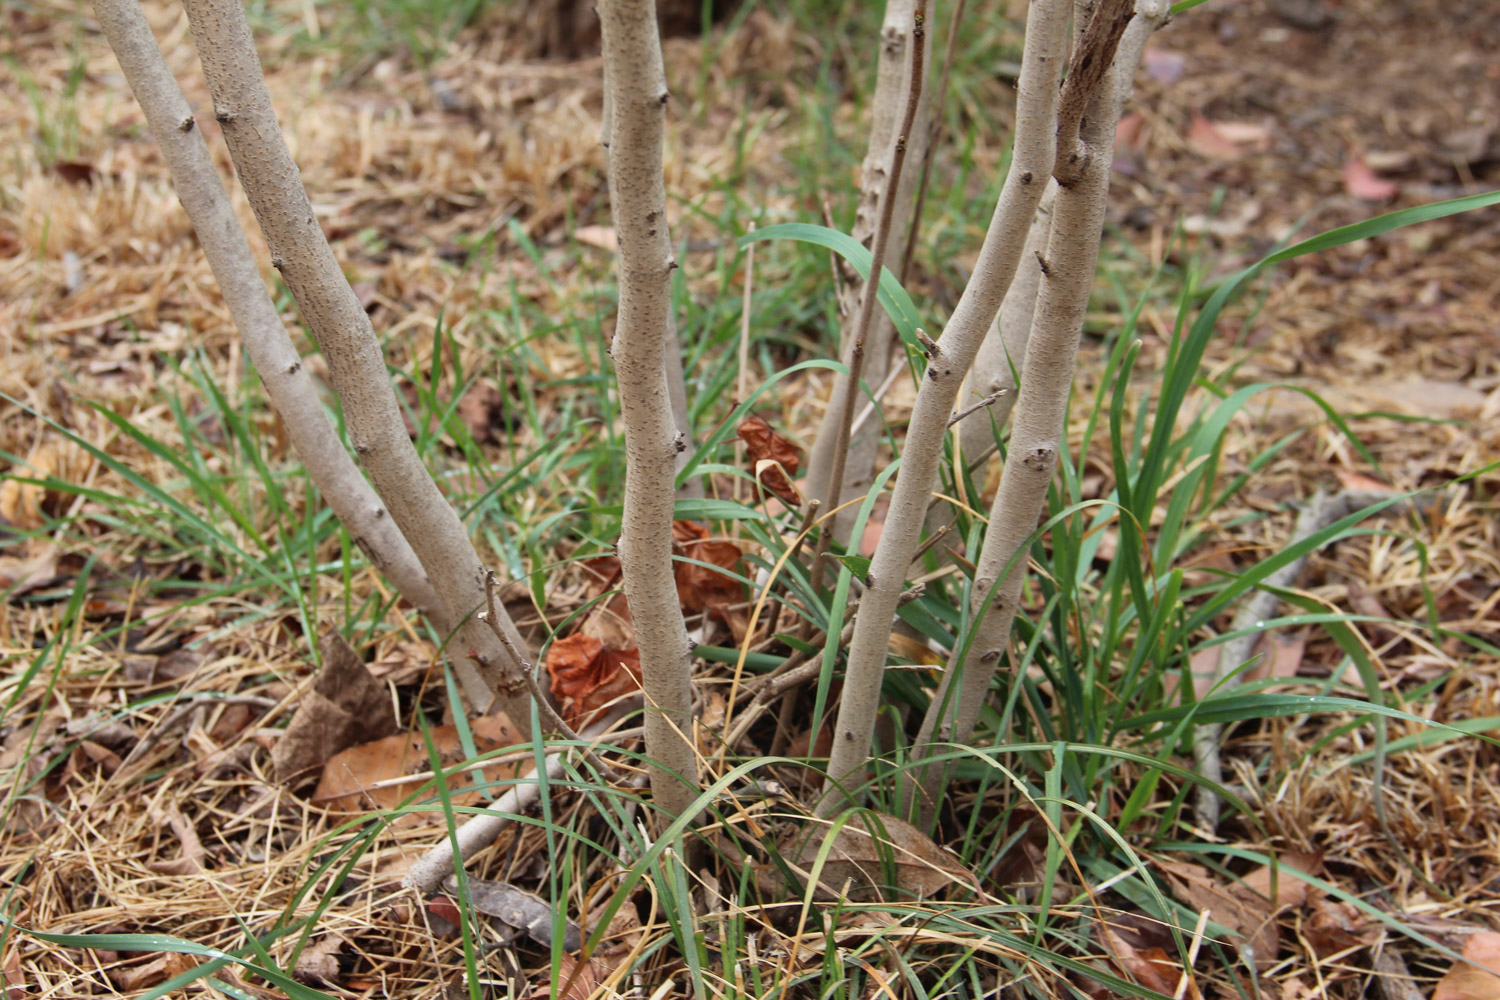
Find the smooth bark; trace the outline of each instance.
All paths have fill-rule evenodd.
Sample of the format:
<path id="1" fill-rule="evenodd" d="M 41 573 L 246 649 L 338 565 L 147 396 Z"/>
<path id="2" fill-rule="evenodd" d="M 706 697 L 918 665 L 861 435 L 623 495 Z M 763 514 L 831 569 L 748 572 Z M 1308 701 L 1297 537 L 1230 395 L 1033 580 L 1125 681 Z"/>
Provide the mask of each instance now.
<path id="1" fill-rule="evenodd" d="M 925 716 L 912 755 L 925 757 L 933 743 L 965 743 L 970 738 L 1008 641 L 1025 576 L 1025 545 L 1036 528 L 1062 448 L 1066 447 L 1066 416 L 1079 343 L 1094 277 L 1107 203 L 1115 128 L 1126 89 L 1115 76 L 1133 74 L 1146 39 L 1171 10 L 1165 2 L 1142 0 L 1123 37 L 1100 43 L 1119 47 L 1108 53 L 1108 72 L 1092 76 L 1093 96 L 1071 120 L 1080 135 L 1059 135 L 1058 187 L 1049 239 L 1006 464 L 975 574 L 971 600 L 972 640 L 963 663 L 951 662 Z M 930 767 L 916 770 L 903 793 L 907 808 L 918 791 L 930 795 L 918 806 L 925 815 L 934 809 L 943 781 L 934 781 Z M 1087 32 L 1073 63 L 1100 56 L 1089 52 Z M 1112 16 L 1104 0 L 1101 16 Z"/>
<path id="2" fill-rule="evenodd" d="M 407 538 L 436 590 L 444 615 L 456 628 L 456 647 L 468 655 L 453 657 L 464 689 L 478 713 L 502 708 L 523 735 L 530 731 L 530 698 L 518 663 L 475 614 L 485 603 L 485 571 L 459 517 L 423 465 L 405 429 L 380 344 L 366 314 L 329 247 L 276 120 L 244 10 L 239 0 L 184 0 L 215 110 L 238 174 L 272 254 L 273 264 L 281 273 L 328 364 L 332 384 L 341 401 L 351 444 L 402 534 Z M 510 632 L 517 649 L 523 642 L 508 618 L 496 624 Z"/>
<path id="3" fill-rule="evenodd" d="M 924 5 L 914 0 L 889 0 L 885 11 L 871 112 L 872 120 L 852 236 L 869 246 L 875 239 L 883 199 L 891 178 L 895 143 L 911 87 L 910 39 L 915 10 Z M 852 392 L 857 401 L 863 394 L 848 376 L 838 376 L 808 457 L 807 494 L 820 500 L 820 510 L 827 511 L 869 491 L 883 429 L 878 407 L 867 411 L 850 429 L 841 487 L 835 491 L 831 481 L 837 462 L 841 421 Z M 912 228 L 912 211 L 920 170 L 902 170 L 892 205 L 887 266 L 894 266 L 906 257 Z M 894 326 L 883 310 L 875 311 L 864 344 L 862 380 L 870 388 L 881 385 L 890 369 L 894 343 Z M 850 267 L 840 293 L 841 359 L 848 366 L 852 361 L 861 302 L 866 285 Z M 906 162 L 922 164 L 930 142 L 930 99 L 923 89 L 907 139 Z M 858 510 L 854 506 L 835 515 L 833 537 L 846 543 Z M 923 37 L 925 66 L 931 45 L 930 30 Z"/>
<path id="4" fill-rule="evenodd" d="M 931 346 L 931 357 L 915 403 L 883 534 L 873 557 L 850 648 L 827 780 L 818 808 L 821 815 L 834 814 L 851 802 L 843 786 L 866 764 L 879 702 L 893 619 L 904 585 L 904 574 L 916 552 L 943 450 L 943 442 L 958 390 L 1011 284 L 1033 217 L 1055 159 L 1058 88 L 1066 42 L 1068 6 L 1065 0 L 1033 0 L 1028 22 L 1018 98 L 1015 150 L 1009 175 L 1003 187 L 972 276 L 941 337 Z"/>
<path id="5" fill-rule="evenodd" d="M 95 0 L 95 12 L 166 161 L 181 203 L 190 219 L 238 331 L 295 450 L 319 491 L 356 543 L 402 595 L 445 632 L 449 627 L 439 598 L 412 549 L 347 452 L 271 300 L 208 149 L 176 81 L 169 70 L 137 0 Z"/>
<path id="6" fill-rule="evenodd" d="M 668 374 L 669 342 L 671 273 L 676 267 L 667 224 L 663 161 L 664 123 L 669 102 L 653 0 L 601 0 L 599 10 L 603 35 L 605 85 L 609 98 L 609 190 L 618 245 L 619 307 L 612 349 L 625 428 L 626 467 L 623 522 L 618 550 L 641 657 L 646 712 L 644 720 L 648 765 L 654 801 L 665 814 L 676 817 L 691 808 L 697 793 L 697 755 L 691 742 L 692 650 L 676 590 L 672 552 L 672 528 L 678 455 L 687 446 L 674 423 Z"/>

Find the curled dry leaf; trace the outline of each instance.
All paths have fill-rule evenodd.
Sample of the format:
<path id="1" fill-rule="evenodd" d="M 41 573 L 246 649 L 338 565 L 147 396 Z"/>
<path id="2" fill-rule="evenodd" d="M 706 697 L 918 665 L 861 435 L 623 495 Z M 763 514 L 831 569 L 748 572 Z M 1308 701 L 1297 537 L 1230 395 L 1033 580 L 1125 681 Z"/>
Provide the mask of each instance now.
<path id="1" fill-rule="evenodd" d="M 1456 963 L 1437 985 L 1431 1000 L 1500 1000 L 1500 932 L 1480 931 L 1466 941 L 1462 951 L 1464 961 Z"/>
<path id="2" fill-rule="evenodd" d="M 742 553 L 739 547 L 731 542 L 710 539 L 706 528 L 689 521 L 675 521 L 673 526 L 674 536 L 674 554 L 680 557 L 674 564 L 675 579 L 681 605 L 686 612 L 707 612 L 711 618 L 729 623 L 738 639 L 743 638 L 747 617 L 733 614 L 730 607 L 744 602 L 743 586 L 732 574 L 739 573 Z"/>
<path id="3" fill-rule="evenodd" d="M 1112 964 L 1141 985 L 1167 995 L 1175 995 L 1177 983 L 1181 977 L 1182 969 L 1163 948 L 1154 946 L 1139 948 L 1133 946 L 1109 924 L 1103 924 L 1102 929 L 1103 942 L 1107 956 Z"/>
<path id="4" fill-rule="evenodd" d="M 803 501 L 792 481 L 800 469 L 800 459 L 794 446 L 784 437 L 776 432 L 761 418 L 752 416 L 743 421 L 737 429 L 738 436 L 745 442 L 752 471 L 760 485 L 791 507 L 799 507 Z"/>
<path id="5" fill-rule="evenodd" d="M 576 730 L 590 725 L 607 706 L 621 698 L 637 696 L 642 689 L 639 649 L 611 649 L 596 636 L 580 633 L 553 642 L 544 661 L 550 681 L 552 693 L 559 700 L 562 717 Z"/>

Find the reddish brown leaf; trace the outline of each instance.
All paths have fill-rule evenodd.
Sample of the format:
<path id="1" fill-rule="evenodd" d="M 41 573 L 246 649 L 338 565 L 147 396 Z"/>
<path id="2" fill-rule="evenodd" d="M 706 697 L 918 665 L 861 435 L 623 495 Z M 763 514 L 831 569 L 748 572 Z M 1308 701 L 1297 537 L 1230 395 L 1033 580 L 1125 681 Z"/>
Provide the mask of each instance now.
<path id="1" fill-rule="evenodd" d="M 674 563 L 674 574 L 680 602 L 684 610 L 690 612 L 708 611 L 711 618 L 737 625 L 728 608 L 745 600 L 742 584 L 730 574 L 740 572 L 741 550 L 733 543 L 721 540 L 709 540 L 707 528 L 690 521 L 674 521 L 674 554 L 680 558 Z M 741 636 L 745 622 L 740 621 L 735 629 L 737 638 Z"/>
<path id="2" fill-rule="evenodd" d="M 1170 957 L 1164 949 L 1157 947 L 1137 949 L 1131 945 L 1107 923 L 1102 929 L 1108 956 L 1113 964 L 1141 985 L 1168 995 L 1174 995 L 1182 970 Z"/>
<path id="3" fill-rule="evenodd" d="M 788 439 L 775 432 L 762 418 L 751 416 L 739 425 L 736 433 L 746 444 L 751 469 L 761 486 L 791 507 L 800 507 L 802 499 L 792 481 L 799 470 L 800 460 L 797 451 Z"/>
<path id="4" fill-rule="evenodd" d="M 551 680 L 551 692 L 560 701 L 563 718 L 576 728 L 586 727 L 604 707 L 622 697 L 638 694 L 642 687 L 639 649 L 618 650 L 609 648 L 598 638 L 581 632 L 554 642 L 547 653 L 545 665 Z"/>

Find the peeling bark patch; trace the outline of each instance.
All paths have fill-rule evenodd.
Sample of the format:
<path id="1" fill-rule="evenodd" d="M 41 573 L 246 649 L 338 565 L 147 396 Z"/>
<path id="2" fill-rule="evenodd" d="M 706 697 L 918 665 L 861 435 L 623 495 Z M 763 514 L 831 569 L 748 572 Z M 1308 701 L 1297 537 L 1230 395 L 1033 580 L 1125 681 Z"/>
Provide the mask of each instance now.
<path id="1" fill-rule="evenodd" d="M 1050 267 L 1045 257 L 1040 252 L 1036 252 L 1036 258 L 1041 272 L 1044 277 L 1050 277 Z"/>

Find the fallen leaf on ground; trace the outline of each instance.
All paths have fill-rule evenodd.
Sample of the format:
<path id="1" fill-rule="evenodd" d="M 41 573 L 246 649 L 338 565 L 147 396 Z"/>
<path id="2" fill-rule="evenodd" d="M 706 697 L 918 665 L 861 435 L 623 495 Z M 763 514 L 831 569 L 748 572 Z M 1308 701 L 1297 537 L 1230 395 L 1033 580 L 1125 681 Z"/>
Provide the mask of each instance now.
<path id="1" fill-rule="evenodd" d="M 553 938 L 553 906 L 538 896 L 505 882 L 485 880 L 470 877 L 468 881 L 469 896 L 475 910 L 496 917 L 510 927 L 524 932 L 540 945 L 550 948 Z M 581 930 L 575 922 L 565 920 L 563 945 L 564 951 L 578 951 L 582 946 Z M 451 876 L 444 881 L 444 889 L 452 896 L 458 895 L 459 888 L 455 877 Z"/>
<path id="2" fill-rule="evenodd" d="M 531 1000 L 588 1000 L 595 992 L 608 973 L 603 968 L 601 963 L 592 960 L 585 962 L 572 954 L 564 953 L 561 958 L 557 988 L 550 982 L 538 982 L 530 995 Z"/>
<path id="3" fill-rule="evenodd" d="M 198 836 L 194 824 L 187 820 L 176 805 L 170 805 L 165 810 L 153 809 L 150 813 L 152 819 L 159 827 L 168 827 L 182 845 L 181 857 L 171 860 L 147 862 L 147 867 L 154 872 L 173 875 L 183 875 L 205 871 L 204 858 L 208 855 Z"/>
<path id="4" fill-rule="evenodd" d="M 589 225 L 574 229 L 573 236 L 577 242 L 613 253 L 618 251 L 618 241 L 616 232 L 613 227 L 594 225 Z"/>
<path id="5" fill-rule="evenodd" d="M 1345 163 L 1341 173 L 1346 192 L 1354 197 L 1368 201 L 1385 201 L 1394 197 L 1399 193 L 1400 187 L 1396 182 L 1379 178 L 1361 156 L 1357 157 Z"/>
<path id="6" fill-rule="evenodd" d="M 1392 486 L 1386 483 L 1362 473 L 1344 469 L 1336 469 L 1335 473 L 1343 488 L 1348 491 L 1364 491 L 1387 494 L 1396 492 Z"/>
<path id="7" fill-rule="evenodd" d="M 1307 875 L 1318 876 L 1322 870 L 1321 855 L 1313 854 L 1283 852 L 1277 856 L 1277 868 L 1275 872 L 1276 892 L 1272 894 L 1273 869 L 1269 866 L 1262 866 L 1245 875 L 1242 880 L 1244 885 L 1268 899 L 1273 899 L 1277 907 L 1292 907 L 1305 905 L 1309 895 L 1309 886 L 1306 881 L 1286 871 L 1290 869 Z"/>
<path id="8" fill-rule="evenodd" d="M 58 575 L 58 548 L 53 542 L 43 542 L 32 551 L 28 550 L 25 554 L 0 556 L 0 592 L 4 592 L 12 600 L 28 593 L 56 579 Z"/>
<path id="9" fill-rule="evenodd" d="M 7 475 L 18 478 L 7 478 L 0 482 L 0 521 L 20 530 L 33 530 L 42 526 L 46 518 L 42 505 L 47 491 L 40 482 L 24 482 L 20 480 L 45 480 L 58 472 L 59 458 L 58 447 L 49 441 L 36 446 L 24 462 L 13 465 Z"/>
<path id="10" fill-rule="evenodd" d="M 1466 941 L 1462 951 L 1464 962 L 1456 962 L 1438 984 L 1430 1000 L 1500 1000 L 1500 933 L 1480 930 Z"/>
<path id="11" fill-rule="evenodd" d="M 1105 923 L 1102 927 L 1106 954 L 1113 965 L 1143 986 L 1168 995 L 1175 995 L 1176 986 L 1183 970 L 1161 947 L 1136 948 L 1131 945 L 1109 925 Z"/>
<path id="12" fill-rule="evenodd" d="M 742 639 L 748 623 L 748 614 L 733 614 L 730 606 L 744 603 L 744 587 L 731 573 L 739 573 L 743 552 L 732 542 L 709 539 L 707 529 L 692 522 L 676 521 L 674 525 L 674 556 L 674 575 L 681 607 L 688 612 L 707 612 L 711 618 L 730 624 L 737 640 Z"/>
<path id="13" fill-rule="evenodd" d="M 475 440 L 484 443 L 497 443 L 501 438 L 505 420 L 505 400 L 500 391 L 488 382 L 477 382 L 460 398 L 457 408 L 459 415 Z"/>
<path id="14" fill-rule="evenodd" d="M 398 779 L 427 772 L 430 764 L 423 734 L 401 734 L 352 747 L 333 756 L 327 763 L 311 800 L 332 811 L 349 812 L 394 808 L 420 790 L 424 781 L 394 782 Z M 481 754 L 518 742 L 518 734 L 503 712 L 473 719 L 470 726 L 476 750 Z M 430 735 L 442 765 L 445 769 L 463 761 L 465 756 L 456 725 L 431 728 Z M 466 771 L 446 776 L 454 805 L 468 805 L 478 801 L 479 791 L 470 789 L 476 772 Z M 434 806 L 422 811 L 404 814 L 393 822 L 403 828 L 444 821 L 441 808 Z M 485 766 L 481 771 L 488 780 L 509 778 L 531 768 L 529 761 Z M 421 798 L 434 797 L 434 790 Z"/>
<path id="15" fill-rule="evenodd" d="M 1371 926 L 1364 914 L 1351 904 L 1329 898 L 1320 894 L 1309 903 L 1311 912 L 1303 926 L 1304 935 L 1319 957 L 1325 959 L 1353 948 L 1370 946 L 1378 937 L 1379 931 Z"/>
<path id="16" fill-rule="evenodd" d="M 1253 950 L 1256 967 L 1263 971 L 1275 964 L 1279 948 L 1279 934 L 1274 918 L 1276 908 L 1270 900 L 1240 883 L 1221 884 L 1211 871 L 1199 865 L 1158 859 L 1156 863 L 1168 875 L 1168 882 L 1178 899 L 1201 912 L 1209 910 L 1211 919 L 1237 935 Z"/>
<path id="17" fill-rule="evenodd" d="M 293 973 L 294 977 L 300 981 L 314 985 L 338 986 L 339 972 L 338 956 L 344 946 L 344 941 L 336 935 L 328 934 L 309 943 L 299 954 Z"/>
<path id="18" fill-rule="evenodd" d="M 801 507 L 802 499 L 792 481 L 800 469 L 800 458 L 794 446 L 784 437 L 776 432 L 761 418 L 752 416 L 738 425 L 737 434 L 746 444 L 752 471 L 760 485 L 792 508 Z"/>
<path id="19" fill-rule="evenodd" d="M 551 684 L 552 693 L 558 699 L 562 716 L 575 730 L 586 727 L 609 705 L 624 697 L 639 695 L 642 688 L 639 649 L 611 649 L 596 637 L 581 632 L 555 641 L 549 649 L 544 662 Z"/>
<path id="20" fill-rule="evenodd" d="M 360 658 L 337 631 L 328 631 L 320 642 L 323 665 L 312 690 L 302 701 L 286 730 L 271 751 L 276 779 L 284 782 L 310 773 L 326 764 L 333 755 L 352 746 L 382 738 L 397 732 L 399 728 L 386 686 L 373 677 Z"/>
<path id="21" fill-rule="evenodd" d="M 27 991 L 23 981 L 20 965 L 20 954 L 18 946 L 12 943 L 8 949 L 4 961 L 0 965 L 0 984 L 5 986 L 7 1000 L 24 1000 Z"/>
<path id="22" fill-rule="evenodd" d="M 1230 139 L 1215 124 L 1198 112 L 1193 112 L 1185 137 L 1189 149 L 1202 156 L 1212 159 L 1232 160 L 1240 158 L 1245 152 L 1240 145 Z"/>
<path id="23" fill-rule="evenodd" d="M 838 893 L 849 883 L 848 897 L 856 901 L 887 898 L 906 899 L 928 897 L 955 883 L 974 885 L 974 876 L 951 854 L 941 848 L 914 825 L 891 815 L 877 814 L 872 818 L 862 813 L 851 818 L 835 836 L 818 881 Z M 784 856 L 810 874 L 830 828 L 820 825 L 812 825 L 796 834 L 784 847 Z"/>
<path id="24" fill-rule="evenodd" d="M 197 964 L 195 960 L 186 955 L 175 953 L 165 953 L 156 956 L 144 964 L 112 969 L 107 973 L 110 980 L 119 989 L 128 993 L 133 993 L 157 986 L 169 979 L 181 974 Z"/>

